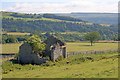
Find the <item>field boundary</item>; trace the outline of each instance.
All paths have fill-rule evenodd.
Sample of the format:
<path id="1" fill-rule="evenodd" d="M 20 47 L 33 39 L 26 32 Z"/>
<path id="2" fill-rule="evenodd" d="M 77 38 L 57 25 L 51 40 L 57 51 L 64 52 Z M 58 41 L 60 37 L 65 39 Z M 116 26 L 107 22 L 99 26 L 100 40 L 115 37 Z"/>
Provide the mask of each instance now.
<path id="1" fill-rule="evenodd" d="M 118 52 L 118 49 L 114 49 L 116 50 L 110 50 L 98 51 L 93 50 L 89 51 L 79 51 L 71 52 L 67 52 L 67 57 L 80 54 L 100 54 L 113 52 Z"/>

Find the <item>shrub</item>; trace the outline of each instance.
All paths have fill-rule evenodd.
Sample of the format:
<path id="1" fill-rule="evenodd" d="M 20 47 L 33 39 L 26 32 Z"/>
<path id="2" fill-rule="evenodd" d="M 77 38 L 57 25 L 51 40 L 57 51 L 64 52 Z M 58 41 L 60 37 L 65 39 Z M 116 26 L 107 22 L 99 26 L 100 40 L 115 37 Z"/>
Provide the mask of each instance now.
<path id="1" fill-rule="evenodd" d="M 49 61 L 41 65 L 44 66 L 55 66 L 55 63 L 51 62 L 53 61 Z"/>
<path id="2" fill-rule="evenodd" d="M 31 45 L 33 49 L 33 51 L 37 52 L 38 53 L 42 53 L 45 49 L 45 45 L 46 47 L 45 43 L 42 42 L 39 36 L 35 35 L 31 36 L 31 37 L 27 39 L 27 43 Z"/>

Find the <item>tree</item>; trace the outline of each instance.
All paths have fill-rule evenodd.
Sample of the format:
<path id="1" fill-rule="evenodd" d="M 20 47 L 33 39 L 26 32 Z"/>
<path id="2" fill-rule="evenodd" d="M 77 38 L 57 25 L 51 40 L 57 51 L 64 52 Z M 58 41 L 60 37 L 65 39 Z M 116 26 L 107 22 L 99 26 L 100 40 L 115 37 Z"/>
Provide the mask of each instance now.
<path id="1" fill-rule="evenodd" d="M 14 43 L 18 42 L 15 36 L 10 36 L 4 41 L 7 43 Z"/>
<path id="2" fill-rule="evenodd" d="M 42 42 L 39 36 L 35 35 L 31 36 L 31 37 L 27 39 L 27 43 L 29 43 L 32 47 L 33 51 L 36 53 L 38 53 L 42 55 L 42 53 L 45 49 L 45 43 L 42 43 Z"/>
<path id="3" fill-rule="evenodd" d="M 90 32 L 86 34 L 85 34 L 84 38 L 86 38 L 84 39 L 90 41 L 92 47 L 93 43 L 94 42 L 100 38 L 100 34 L 97 32 Z"/>

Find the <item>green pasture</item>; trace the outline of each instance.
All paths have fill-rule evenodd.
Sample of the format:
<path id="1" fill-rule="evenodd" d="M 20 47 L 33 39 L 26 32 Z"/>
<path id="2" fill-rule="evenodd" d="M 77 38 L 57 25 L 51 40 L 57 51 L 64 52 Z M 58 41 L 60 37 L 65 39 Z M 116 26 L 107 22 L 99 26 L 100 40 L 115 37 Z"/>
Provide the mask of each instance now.
<path id="1" fill-rule="evenodd" d="M 89 51 L 94 50 L 99 51 L 102 50 L 100 51 L 109 50 L 113 50 L 118 49 L 118 43 L 95 43 L 94 46 L 90 46 L 90 43 L 86 42 L 68 42 L 66 43 L 67 51 L 68 52 L 81 51 Z M 19 51 L 19 45 L 20 47 L 21 43 L 16 43 L 14 44 L 4 44 L 0 45 L 1 47 L 2 45 L 2 53 L 4 54 L 5 53 L 9 54 L 10 53 L 18 53 Z"/>
<path id="2" fill-rule="evenodd" d="M 49 62 L 42 65 L 33 65 L 29 64 L 25 65 L 21 65 L 16 63 L 14 65 L 13 63 L 9 61 L 3 62 L 3 66 L 2 64 L 3 70 L 3 78 L 118 78 L 118 53 L 107 53 L 105 54 L 81 54 L 72 56 L 66 59 L 64 59 L 60 61 L 53 63 L 55 62 Z M 70 63 L 67 63 L 68 62 Z"/>
<path id="3" fill-rule="evenodd" d="M 93 50 L 98 51 L 111 50 L 119 49 L 118 48 L 118 43 L 96 43 L 92 46 L 91 47 L 89 42 L 68 42 L 66 45 L 67 48 L 67 52 L 82 51 L 89 51 Z"/>
<path id="4" fill-rule="evenodd" d="M 2 45 L 2 54 L 12 54 L 10 53 L 14 54 L 12 53 L 18 53 L 19 51 L 19 46 L 22 44 L 18 43 L 15 43 L 11 44 L 0 44 L 1 47 Z M 0 52 L 0 54 L 1 54 L 1 53 Z"/>
<path id="5" fill-rule="evenodd" d="M 30 35 L 30 33 L 26 33 L 18 32 L 8 32 L 5 34 L 10 35 L 22 35 L 20 36 L 25 35 Z"/>

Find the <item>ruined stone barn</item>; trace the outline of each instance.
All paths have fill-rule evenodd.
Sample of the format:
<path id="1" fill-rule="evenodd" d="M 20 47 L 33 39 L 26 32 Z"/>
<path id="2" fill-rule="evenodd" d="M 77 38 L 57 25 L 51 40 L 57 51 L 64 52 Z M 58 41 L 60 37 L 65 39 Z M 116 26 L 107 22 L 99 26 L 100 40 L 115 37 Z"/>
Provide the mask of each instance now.
<path id="1" fill-rule="evenodd" d="M 48 39 L 43 42 L 46 43 L 46 47 L 45 54 L 51 58 L 49 59 L 53 61 L 57 60 L 61 55 L 63 58 L 67 58 L 66 46 L 65 43 L 58 39 L 54 36 L 50 36 L 47 38 Z"/>
<path id="2" fill-rule="evenodd" d="M 67 56 L 65 43 L 53 36 L 50 36 L 47 38 L 48 39 L 43 42 L 46 43 L 46 48 L 44 53 L 42 53 L 46 56 L 49 56 L 50 60 L 53 61 L 57 60 L 58 58 L 62 56 L 62 57 L 66 58 Z M 41 64 L 46 62 L 48 60 L 46 58 L 42 56 L 38 53 L 36 53 L 32 50 L 32 46 L 31 45 L 27 43 L 23 43 L 19 48 L 19 52 L 18 61 L 21 63 L 26 64 L 30 64 L 28 63 L 33 64 Z"/>

